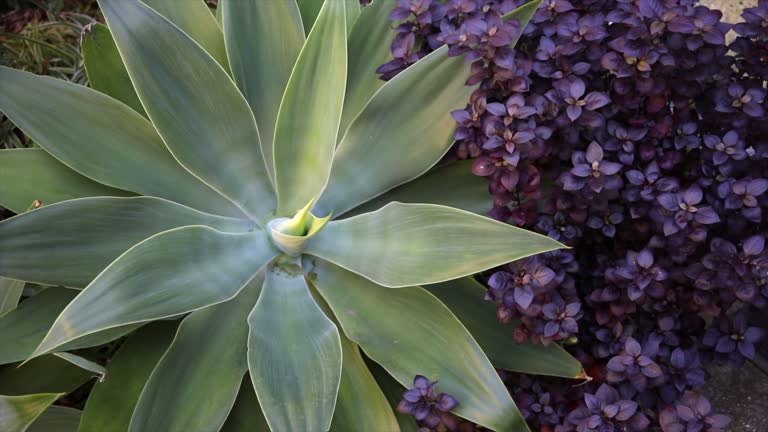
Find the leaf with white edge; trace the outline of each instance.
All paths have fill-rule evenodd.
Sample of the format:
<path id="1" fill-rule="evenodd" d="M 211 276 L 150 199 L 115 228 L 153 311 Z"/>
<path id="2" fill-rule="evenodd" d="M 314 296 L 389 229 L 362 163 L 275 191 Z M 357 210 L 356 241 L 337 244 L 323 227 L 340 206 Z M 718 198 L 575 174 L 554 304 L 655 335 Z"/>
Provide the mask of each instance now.
<path id="1" fill-rule="evenodd" d="M 94 23 L 83 32 L 82 41 L 82 49 L 83 63 L 85 67 L 89 83 L 92 88 L 122 102 L 140 114 L 146 117 L 143 107 L 134 89 L 111 34 L 109 30 L 104 24 Z"/>
<path id="2" fill-rule="evenodd" d="M 103 382 L 106 377 L 106 369 L 102 366 L 83 357 L 66 352 L 60 352 L 53 355 L 84 370 L 94 373 L 98 380 Z"/>
<path id="3" fill-rule="evenodd" d="M 228 63 L 222 31 L 216 21 L 215 17 L 211 12 L 204 0 L 188 0 L 181 6 L 177 0 L 141 0 L 146 4 L 162 15 L 179 28 L 206 50 L 224 69 L 228 70 Z"/>
<path id="4" fill-rule="evenodd" d="M 134 193 L 108 187 L 83 176 L 60 162 L 41 149 L 12 149 L 0 151 L 0 205 L 16 213 L 24 213 L 36 200 L 46 205 L 77 198 L 99 196 L 132 196 Z"/>
<path id="5" fill-rule="evenodd" d="M 347 68 L 347 57 L 345 17 L 345 0 L 327 0 L 324 5 L 299 55 L 287 85 L 280 107 L 275 128 L 274 149 L 275 177 L 278 200 L 278 214 L 282 216 L 290 215 L 320 194 L 328 178 L 336 145 L 344 99 Z"/>
<path id="6" fill-rule="evenodd" d="M 50 351 L 76 338 L 116 327 L 171 317 L 226 301 L 234 297 L 254 277 L 258 270 L 278 254 L 263 231 L 241 234 L 224 233 L 204 226 L 189 226 L 166 231 L 149 238 L 128 250 L 111 264 L 62 311 L 43 341 L 32 355 L 37 356 Z"/>
<path id="7" fill-rule="evenodd" d="M 273 211 L 275 199 L 261 152 L 257 126 L 247 102 L 223 68 L 196 43 L 177 27 L 139 0 L 98 0 L 138 95 L 150 119 L 170 151 L 183 166 L 196 176 L 231 200 L 254 218 L 263 218 Z M 143 175 L 148 169 L 139 171 Z"/>
<path id="8" fill-rule="evenodd" d="M 25 282 L 6 278 L 0 278 L 0 318 L 6 313 L 16 308 L 23 292 Z"/>
<path id="9" fill-rule="evenodd" d="M 128 338 L 107 366 L 108 378 L 103 382 L 96 382 L 87 400 L 80 427 L 79 432 L 128 432 L 130 420 L 141 393 L 151 373 L 173 339 L 177 325 L 177 322 L 159 321 L 147 325 Z"/>
<path id="10" fill-rule="evenodd" d="M 141 194 L 166 198 L 205 211 L 235 215 L 239 213 L 236 207 L 222 196 L 181 167 L 168 150 L 152 125 L 143 117 L 122 103 L 92 89 L 69 82 L 0 66 L 0 110 L 24 132 L 55 158 L 86 177 L 112 187 Z"/>
<path id="11" fill-rule="evenodd" d="M 467 277 L 424 287 L 440 299 L 462 322 L 481 346 L 495 367 L 526 374 L 554 376 L 568 378 L 580 378 L 585 376 L 581 364 L 558 344 L 554 343 L 547 346 L 527 342 L 519 344 L 512 339 L 513 325 L 506 325 L 498 321 L 495 304 L 484 300 L 486 289 L 471 277 Z"/>
<path id="12" fill-rule="evenodd" d="M 270 430 L 258 401 L 249 375 L 246 374 L 243 380 L 235 403 L 226 421 L 220 432 L 269 432 Z"/>
<path id="13" fill-rule="evenodd" d="M 305 40 L 305 35 L 298 7 L 294 0 L 271 1 L 255 0 L 221 0 L 217 10 L 222 10 L 224 23 L 224 33 L 227 51 L 234 79 L 253 111 L 260 134 L 262 153 L 271 177 L 274 181 L 273 139 L 279 106 L 292 71 Z"/>
<path id="14" fill-rule="evenodd" d="M 471 213 L 443 206 L 428 204 L 405 204 L 394 202 L 377 211 L 330 223 L 307 244 L 306 253 L 319 257 L 367 278 L 380 285 L 393 288 L 442 282 L 476 273 L 506 263 L 540 253 L 565 247 L 551 238 Z"/>
<path id="15" fill-rule="evenodd" d="M 432 380 L 439 380 L 438 389 L 455 397 L 461 403 L 453 412 L 460 416 L 497 431 L 518 431 L 527 430 L 525 422 L 500 378 L 480 347 L 461 323 L 440 301 L 421 287 L 412 287 L 395 290 L 382 287 L 343 269 L 321 260 L 304 260 L 311 281 L 331 307 L 345 334 L 359 345 L 369 357 L 381 365 L 403 385 L 411 386 L 415 375 L 423 375 Z"/>
<path id="16" fill-rule="evenodd" d="M 29 426 L 26 432 L 77 432 L 82 414 L 81 410 L 60 406 L 50 406 Z"/>
<path id="17" fill-rule="evenodd" d="M 65 360 L 52 355 L 34 359 L 21 365 L 17 364 L 11 364 L 0 366 L 0 394 L 9 395 L 22 395 L 38 393 L 71 393 L 93 378 L 93 374 L 78 367 Z"/>
<path id="18" fill-rule="evenodd" d="M 221 428 L 234 404 L 244 375 L 248 369 L 246 347 L 248 336 L 247 318 L 258 298 L 264 276 L 258 276 L 235 297 L 226 302 L 193 312 L 183 320 L 172 343 L 150 377 L 142 393 L 130 423 L 130 431 L 216 431 Z"/>
<path id="19" fill-rule="evenodd" d="M 348 41 L 348 71 L 346 91 L 343 114 L 340 126 L 340 139 L 351 122 L 361 111 L 378 89 L 386 83 L 377 76 L 376 69 L 391 59 L 392 25 L 389 15 L 397 4 L 397 0 L 377 0 L 362 9 L 353 27 L 348 24 L 348 32 L 351 32 Z"/>
<path id="20" fill-rule="evenodd" d="M 456 126 L 451 111 L 465 106 L 474 87 L 464 85 L 470 70 L 461 57 L 447 57 L 447 47 L 442 47 L 419 61 L 382 86 L 352 122 L 339 143 L 327 187 L 318 203 L 318 212 L 341 214 L 399 185 L 418 177 L 426 172 L 439 161 L 454 141 L 453 132 Z"/>
<path id="21" fill-rule="evenodd" d="M 0 396 L 0 430 L 7 432 L 25 432 L 32 423 L 57 399 L 63 394 L 34 394 L 36 395 L 14 396 Z"/>
<path id="22" fill-rule="evenodd" d="M 332 321 L 324 314 L 311 295 L 300 266 L 295 260 L 286 258 L 268 268 L 262 293 L 248 320 L 250 331 L 248 346 L 248 363 L 252 381 L 265 417 L 273 432 L 288 431 L 327 431 L 331 424 L 341 377 L 342 361 L 342 349 L 338 330 Z"/>
<path id="23" fill-rule="evenodd" d="M 132 246 L 157 233 L 182 226 L 197 225 L 209 226 L 220 231 L 243 232 L 256 228 L 255 224 L 250 221 L 206 214 L 163 199 L 150 197 L 116 198 L 94 197 L 67 201 L 42 207 L 0 222 L 0 276 L 44 284 L 83 287 L 89 283 L 111 262 Z"/>
<path id="24" fill-rule="evenodd" d="M 305 32 L 308 34 L 311 30 L 325 1 L 326 0 L 295 0 L 299 8 Z"/>
<path id="25" fill-rule="evenodd" d="M 493 206 L 493 199 L 488 193 L 489 181 L 472 173 L 472 161 L 468 160 L 451 163 L 434 169 L 423 176 L 389 191 L 344 214 L 347 217 L 374 211 L 392 202 L 435 204 L 447 206 L 483 215 L 488 214 Z"/>

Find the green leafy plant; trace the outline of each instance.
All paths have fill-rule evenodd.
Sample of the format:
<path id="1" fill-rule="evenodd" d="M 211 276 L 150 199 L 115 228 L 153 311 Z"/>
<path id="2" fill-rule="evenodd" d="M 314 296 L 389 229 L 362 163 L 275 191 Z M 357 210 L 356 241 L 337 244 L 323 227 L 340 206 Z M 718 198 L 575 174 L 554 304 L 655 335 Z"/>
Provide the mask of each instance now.
<path id="1" fill-rule="evenodd" d="M 95 26 L 85 37 L 83 51 L 91 88 L 0 67 L 0 109 L 42 148 L 0 151 L 1 204 L 21 214 L 0 223 L 0 277 L 51 286 L 0 317 L 0 364 L 29 360 L 19 371 L 57 352 L 61 360 L 103 375 L 103 369 L 89 361 L 60 353 L 98 345 L 131 334 L 89 396 L 79 431 L 254 430 L 255 424 L 277 431 L 356 430 L 416 430 L 413 419 L 394 415 L 390 402 L 418 375 L 427 376 L 460 402 L 454 413 L 494 430 L 515 431 L 528 428 L 494 368 L 571 377 L 581 375 L 580 365 L 558 346 L 498 345 L 499 334 L 511 331 L 493 319 L 493 305 L 482 300 L 483 289 L 469 275 L 510 261 L 563 247 L 554 240 L 476 215 L 483 186 L 464 165 L 433 168 L 453 141 L 451 110 L 462 106 L 472 89 L 464 85 L 470 71 L 464 61 L 440 48 L 385 84 L 369 73 L 387 52 L 387 15 L 394 2 L 383 0 L 361 10 L 356 0 L 220 1 L 218 23 L 202 1 L 179 7 L 171 0 L 100 0 L 108 26 Z M 509 15 L 526 23 L 540 2 L 532 2 Z M 370 370 L 359 349 L 386 371 Z M 53 401 L 48 393 L 30 399 L 36 406 Z M 25 213 L 33 201 L 43 205 Z"/>

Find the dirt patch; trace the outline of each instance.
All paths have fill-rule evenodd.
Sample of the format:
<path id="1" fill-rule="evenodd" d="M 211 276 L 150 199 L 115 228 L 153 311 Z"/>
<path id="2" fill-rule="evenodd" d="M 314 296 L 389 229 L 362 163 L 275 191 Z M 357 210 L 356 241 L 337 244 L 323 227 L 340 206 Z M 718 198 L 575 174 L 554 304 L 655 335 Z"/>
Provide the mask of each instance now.
<path id="1" fill-rule="evenodd" d="M 724 14 L 724 20 L 731 23 L 740 22 L 741 18 L 740 16 L 743 9 L 747 7 L 753 7 L 757 5 L 757 0 L 702 0 L 702 4 L 703 4 L 711 8 L 722 10 Z"/>

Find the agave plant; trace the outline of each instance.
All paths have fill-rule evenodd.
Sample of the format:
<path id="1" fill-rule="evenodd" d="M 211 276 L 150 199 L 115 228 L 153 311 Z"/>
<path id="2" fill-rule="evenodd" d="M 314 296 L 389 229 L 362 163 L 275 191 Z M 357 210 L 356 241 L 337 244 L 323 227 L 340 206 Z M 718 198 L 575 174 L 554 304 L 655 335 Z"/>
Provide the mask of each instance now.
<path id="1" fill-rule="evenodd" d="M 108 27 L 97 25 L 86 35 L 83 50 L 92 88 L 0 67 L 0 109 L 41 148 L 0 151 L 1 204 L 21 214 L 0 223 L 0 274 L 18 295 L 23 281 L 50 287 L 0 317 L 0 364 L 27 361 L 20 371 L 51 355 L 106 376 L 94 386 L 79 424 L 79 431 L 179 431 L 252 430 L 295 431 L 416 430 L 412 419 L 394 416 L 392 404 L 417 375 L 425 376 L 458 401 L 455 414 L 498 431 L 527 429 L 495 368 L 574 377 L 581 369 L 560 347 L 498 346 L 499 335 L 510 331 L 496 323 L 493 305 L 482 302 L 482 287 L 467 276 L 516 259 L 562 247 L 557 241 L 476 215 L 484 186 L 461 164 L 431 169 L 451 146 L 451 110 L 462 107 L 472 89 L 464 85 L 470 71 L 464 61 L 440 48 L 385 84 L 372 71 L 387 58 L 388 15 L 395 1 L 383 0 L 361 10 L 356 0 L 220 0 L 218 22 L 201 1 L 180 3 L 170 0 L 99 0 Z M 16 416 L 9 430 L 22 430 L 59 395 L 52 393 L 0 398 L 0 416 Z M 68 351 L 102 344 L 131 334 L 105 370 Z M 509 15 L 526 23 L 540 2 L 532 2 Z"/>

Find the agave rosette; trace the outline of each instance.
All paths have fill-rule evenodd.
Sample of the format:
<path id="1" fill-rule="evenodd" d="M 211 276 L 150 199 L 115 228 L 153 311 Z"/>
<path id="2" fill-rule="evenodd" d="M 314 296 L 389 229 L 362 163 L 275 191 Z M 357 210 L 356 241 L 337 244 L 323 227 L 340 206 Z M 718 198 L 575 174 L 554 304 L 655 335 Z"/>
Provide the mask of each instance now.
<path id="1" fill-rule="evenodd" d="M 95 25 L 85 37 L 84 56 L 93 89 L 0 67 L 0 109 L 41 147 L 0 151 L 1 204 L 21 214 L 0 223 L 0 275 L 20 293 L 19 281 L 70 288 L 48 288 L 1 317 L 0 363 L 12 363 L 100 344 L 131 334 L 89 397 L 79 431 L 248 430 L 258 423 L 275 431 L 416 429 L 412 420 L 396 417 L 386 396 L 398 398 L 391 379 L 408 386 L 415 375 L 426 375 L 460 402 L 454 413 L 495 430 L 522 430 L 526 426 L 494 368 L 575 377 L 581 369 L 560 347 L 496 346 L 496 335 L 509 331 L 494 320 L 493 305 L 482 302 L 482 288 L 467 276 L 516 259 L 562 247 L 554 240 L 479 216 L 484 186 L 463 163 L 430 170 L 451 146 L 453 123 L 449 112 L 464 105 L 472 88 L 464 85 L 470 70 L 461 57 L 447 57 L 447 48 L 440 48 L 385 84 L 372 71 L 387 59 L 389 34 L 386 16 L 395 2 L 381 0 L 361 10 L 357 0 L 221 1 L 216 19 L 200 0 L 181 7 L 172 0 L 99 0 L 108 26 Z M 526 23 L 539 2 L 533 2 L 509 14 Z M 386 370 L 374 378 L 359 349 Z M 34 199 L 44 205 L 25 213 Z M 6 349 L 12 337 L 25 341 Z M 45 393 L 34 401 L 55 401 Z"/>

